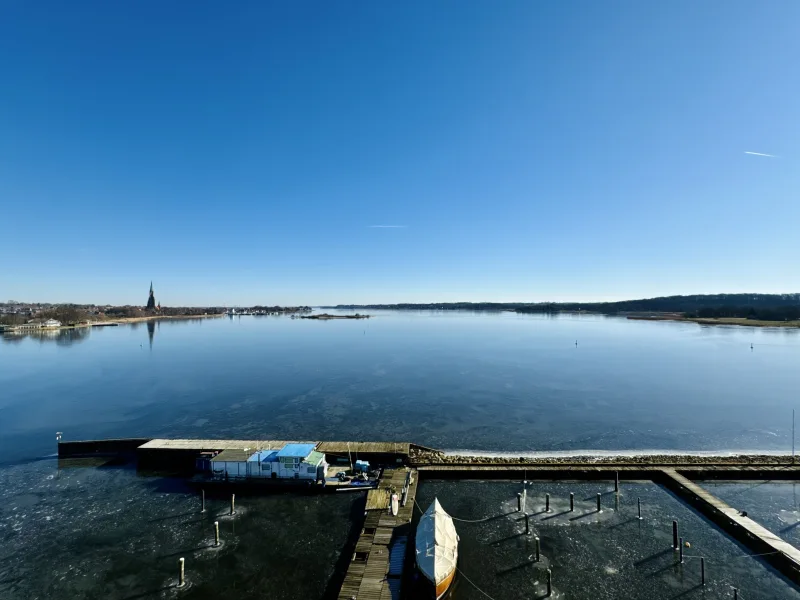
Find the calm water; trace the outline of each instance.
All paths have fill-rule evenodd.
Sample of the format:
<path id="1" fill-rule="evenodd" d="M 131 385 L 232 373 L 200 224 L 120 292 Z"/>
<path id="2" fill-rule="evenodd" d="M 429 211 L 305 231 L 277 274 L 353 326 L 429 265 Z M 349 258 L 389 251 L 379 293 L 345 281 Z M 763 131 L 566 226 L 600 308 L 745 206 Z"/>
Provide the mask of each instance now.
<path id="1" fill-rule="evenodd" d="M 184 598 L 320 598 L 330 591 L 330 578 L 352 526 L 361 526 L 356 495 L 314 497 L 291 494 L 236 499 L 241 513 L 233 520 L 220 518 L 224 544 L 220 550 L 209 550 L 213 520 L 226 511 L 225 499 L 209 500 L 210 512 L 200 516 L 197 496 L 179 482 L 141 476 L 125 468 L 59 468 L 54 458 L 56 430 L 67 439 L 136 436 L 171 436 L 297 439 L 406 439 L 441 448 L 518 452 L 587 449 L 791 449 L 791 413 L 800 388 L 800 337 L 797 331 L 706 327 L 591 317 L 547 317 L 497 314 L 377 312 L 372 320 L 323 322 L 264 317 L 178 321 L 55 333 L 46 337 L 2 338 L 0 345 L 0 596 L 5 600 L 62 597 L 89 599 L 174 598 L 178 556 L 185 556 L 189 589 L 178 593 Z M 553 553 L 557 588 L 579 598 L 599 580 L 606 597 L 657 597 L 646 592 L 668 589 L 682 595 L 697 573 L 675 571 L 661 549 L 672 514 L 695 524 L 695 540 L 721 564 L 743 551 L 660 490 L 647 488 L 648 535 L 610 510 L 599 525 L 592 519 L 559 528 L 557 520 L 536 524 Z M 464 569 L 482 586 L 525 598 L 542 574 L 529 566 L 516 520 L 504 518 L 462 530 Z M 437 493 L 461 516 L 495 514 L 513 499 L 513 485 L 425 483 L 421 489 L 422 502 Z M 759 563 L 743 566 L 739 570 L 715 566 L 715 597 L 726 597 L 731 583 L 758 592 L 745 597 L 795 597 Z M 797 511 L 783 495 L 769 510 Z M 464 582 L 460 582 L 458 598 L 480 597 Z M 570 556 L 584 565 L 588 578 L 565 562 Z M 591 496 L 591 484 L 575 484 L 575 490 Z M 610 550 L 621 555 L 598 563 Z M 626 584 L 615 575 L 627 569 Z"/>
<path id="2" fill-rule="evenodd" d="M 405 439 L 440 448 L 520 451 L 586 449 L 789 450 L 791 446 L 791 410 L 800 404 L 800 331 L 638 321 L 594 316 L 555 318 L 501 314 L 376 312 L 370 321 L 313 321 L 275 317 L 246 317 L 153 323 L 69 332 L 50 338 L 2 338 L 0 345 L 0 462 L 13 462 L 53 453 L 56 430 L 69 439 L 121 436 L 187 436 L 292 439 Z"/>

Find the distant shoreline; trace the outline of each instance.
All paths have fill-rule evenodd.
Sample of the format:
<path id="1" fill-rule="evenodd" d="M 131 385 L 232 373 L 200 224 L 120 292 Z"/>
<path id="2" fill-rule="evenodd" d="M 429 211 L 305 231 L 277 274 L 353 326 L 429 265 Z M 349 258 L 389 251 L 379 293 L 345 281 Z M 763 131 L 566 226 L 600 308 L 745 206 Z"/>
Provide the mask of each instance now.
<path id="1" fill-rule="evenodd" d="M 655 315 L 651 316 L 628 316 L 627 319 L 632 320 L 661 321 L 689 322 L 701 325 L 733 325 L 747 327 L 768 327 L 791 328 L 800 328 L 800 321 L 771 321 L 742 318 L 709 318 L 687 317 L 668 315 Z"/>

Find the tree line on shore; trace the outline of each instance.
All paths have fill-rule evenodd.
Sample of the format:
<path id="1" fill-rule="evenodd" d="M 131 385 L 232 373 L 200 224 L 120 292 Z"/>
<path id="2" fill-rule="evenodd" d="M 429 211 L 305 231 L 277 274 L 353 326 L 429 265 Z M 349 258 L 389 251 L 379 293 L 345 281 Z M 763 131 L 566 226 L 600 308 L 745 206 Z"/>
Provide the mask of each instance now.
<path id="1" fill-rule="evenodd" d="M 342 309 L 440 310 L 509 311 L 524 313 L 588 312 L 612 315 L 631 313 L 667 313 L 678 314 L 691 318 L 714 318 L 733 317 L 772 321 L 796 320 L 800 318 L 800 294 L 764 294 L 744 293 L 740 294 L 682 295 L 613 302 L 579 303 L 557 303 L 553 302 L 533 303 L 457 302 L 452 303 L 347 305 L 339 305 L 333 308 Z"/>

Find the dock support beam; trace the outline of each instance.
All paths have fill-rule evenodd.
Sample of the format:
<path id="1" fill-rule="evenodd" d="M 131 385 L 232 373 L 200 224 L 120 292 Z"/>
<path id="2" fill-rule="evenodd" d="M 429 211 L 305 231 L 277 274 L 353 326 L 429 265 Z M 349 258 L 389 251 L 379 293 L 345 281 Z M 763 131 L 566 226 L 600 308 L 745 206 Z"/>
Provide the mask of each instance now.
<path id="1" fill-rule="evenodd" d="M 617 472 L 615 472 L 615 492 L 619 492 L 619 473 Z"/>

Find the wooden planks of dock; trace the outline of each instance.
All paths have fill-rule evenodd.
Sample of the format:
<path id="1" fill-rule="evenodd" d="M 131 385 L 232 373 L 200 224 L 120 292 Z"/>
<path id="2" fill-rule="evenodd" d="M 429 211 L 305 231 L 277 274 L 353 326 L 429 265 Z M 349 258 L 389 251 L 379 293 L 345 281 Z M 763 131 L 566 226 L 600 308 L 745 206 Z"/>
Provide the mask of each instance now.
<path id="1" fill-rule="evenodd" d="M 398 572 L 396 565 L 403 563 L 416 497 L 418 478 L 415 470 L 406 468 L 384 469 L 377 489 L 369 491 L 373 493 L 373 502 L 368 505 L 362 530 L 356 544 L 355 552 L 344 579 L 338 598 L 340 600 L 392 600 L 398 597 L 402 572 Z M 390 497 L 393 492 L 400 495 L 410 474 L 406 505 L 400 507 L 397 516 L 392 516 L 382 500 Z"/>

